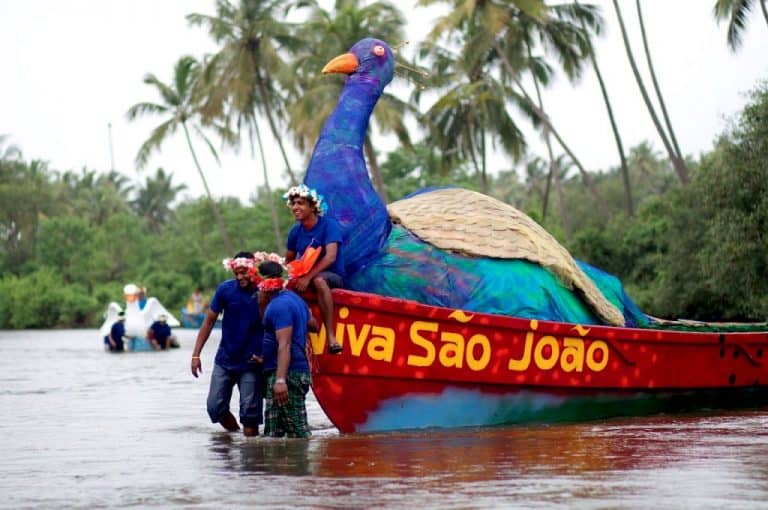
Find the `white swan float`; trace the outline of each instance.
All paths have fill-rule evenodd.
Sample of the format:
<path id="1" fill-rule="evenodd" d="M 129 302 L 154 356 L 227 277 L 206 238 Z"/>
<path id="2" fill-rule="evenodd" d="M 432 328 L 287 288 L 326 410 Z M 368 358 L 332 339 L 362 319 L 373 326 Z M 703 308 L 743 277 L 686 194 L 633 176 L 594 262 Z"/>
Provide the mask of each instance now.
<path id="1" fill-rule="evenodd" d="M 140 306 L 140 299 L 141 289 L 133 283 L 129 283 L 124 287 L 125 309 L 125 334 L 128 339 L 126 343 L 126 350 L 133 351 L 152 350 L 152 347 L 145 334 L 153 322 L 163 315 L 167 316 L 167 324 L 172 327 L 180 327 L 180 322 L 154 297 L 149 297 L 143 307 Z M 118 313 L 124 309 L 116 302 L 110 302 L 107 307 L 105 315 L 105 320 L 99 330 L 101 338 L 109 335 L 111 327 L 118 319 Z"/>

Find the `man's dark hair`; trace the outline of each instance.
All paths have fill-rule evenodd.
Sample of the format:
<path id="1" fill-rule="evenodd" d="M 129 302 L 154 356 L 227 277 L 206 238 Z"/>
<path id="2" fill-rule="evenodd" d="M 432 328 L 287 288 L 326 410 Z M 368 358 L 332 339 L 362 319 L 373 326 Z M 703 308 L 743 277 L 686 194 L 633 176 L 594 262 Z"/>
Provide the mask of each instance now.
<path id="1" fill-rule="evenodd" d="M 244 251 L 240 251 L 232 258 L 235 259 L 240 258 L 253 259 L 255 258 L 253 253 L 251 252 Z"/>
<path id="2" fill-rule="evenodd" d="M 283 267 L 279 263 L 272 261 L 266 261 L 261 263 L 258 267 L 259 274 L 265 279 L 270 278 L 277 278 L 282 277 L 283 271 Z"/>

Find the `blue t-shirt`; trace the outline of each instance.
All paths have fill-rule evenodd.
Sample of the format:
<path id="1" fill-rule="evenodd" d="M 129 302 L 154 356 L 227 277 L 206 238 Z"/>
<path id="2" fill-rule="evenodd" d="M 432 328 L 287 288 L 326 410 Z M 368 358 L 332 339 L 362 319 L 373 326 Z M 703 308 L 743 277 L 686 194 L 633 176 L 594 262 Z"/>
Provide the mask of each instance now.
<path id="1" fill-rule="evenodd" d="M 152 331 L 154 338 L 158 343 L 161 347 L 166 348 L 168 339 L 171 335 L 171 327 L 165 322 L 156 321 L 151 324 L 150 328 Z"/>
<path id="2" fill-rule="evenodd" d="M 309 308 L 303 299 L 291 290 L 283 290 L 274 297 L 267 306 L 264 313 L 264 341 L 263 345 L 264 365 L 264 370 L 276 370 L 278 345 L 276 331 L 292 326 L 291 356 L 289 371 L 294 372 L 309 372 L 309 366 L 305 350 L 308 330 L 308 323 L 310 316 Z"/>
<path id="3" fill-rule="evenodd" d="M 113 340 L 118 341 L 122 341 L 122 337 L 125 336 L 125 326 L 123 321 L 116 321 L 112 326 L 110 332 Z"/>
<path id="4" fill-rule="evenodd" d="M 112 326 L 110 330 L 110 334 L 118 349 L 123 348 L 123 337 L 125 334 L 125 326 L 123 321 L 116 321 Z M 108 337 L 105 337 L 105 343 L 109 343 Z"/>
<path id="5" fill-rule="evenodd" d="M 319 216 L 316 224 L 309 230 L 305 230 L 302 223 L 299 222 L 294 225 L 289 233 L 287 243 L 287 250 L 292 251 L 296 254 L 296 259 L 300 258 L 308 247 L 322 247 L 320 258 L 318 260 L 324 257 L 326 252 L 325 245 L 332 243 L 338 243 L 336 260 L 327 270 L 336 273 L 344 279 L 345 275 L 342 245 L 342 236 L 340 227 L 335 219 L 323 216 Z"/>
<path id="6" fill-rule="evenodd" d="M 260 356 L 262 351 L 263 328 L 259 311 L 257 290 L 242 290 L 236 279 L 231 279 L 220 284 L 216 291 L 210 305 L 210 310 L 218 314 L 223 312 L 223 317 L 221 330 L 222 334 L 215 360 L 216 364 L 228 370 L 243 371 L 260 369 L 261 367 L 249 361 L 252 355 Z"/>
<path id="7" fill-rule="evenodd" d="M 171 329 L 169 325 L 165 323 L 158 321 L 154 321 L 150 327 L 153 333 L 155 339 L 162 341 L 166 340 L 171 334 Z"/>

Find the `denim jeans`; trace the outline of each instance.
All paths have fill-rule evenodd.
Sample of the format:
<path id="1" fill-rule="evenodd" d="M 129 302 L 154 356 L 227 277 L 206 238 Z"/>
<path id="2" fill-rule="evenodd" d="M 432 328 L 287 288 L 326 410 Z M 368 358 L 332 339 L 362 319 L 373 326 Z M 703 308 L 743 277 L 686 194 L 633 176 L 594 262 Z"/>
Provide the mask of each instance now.
<path id="1" fill-rule="evenodd" d="M 240 422 L 243 426 L 256 427 L 263 422 L 263 381 L 261 371 L 233 371 L 225 369 L 218 365 L 214 364 L 207 401 L 207 411 L 212 422 L 218 423 L 222 415 L 229 410 L 234 385 L 237 384 L 240 395 L 239 416 Z"/>

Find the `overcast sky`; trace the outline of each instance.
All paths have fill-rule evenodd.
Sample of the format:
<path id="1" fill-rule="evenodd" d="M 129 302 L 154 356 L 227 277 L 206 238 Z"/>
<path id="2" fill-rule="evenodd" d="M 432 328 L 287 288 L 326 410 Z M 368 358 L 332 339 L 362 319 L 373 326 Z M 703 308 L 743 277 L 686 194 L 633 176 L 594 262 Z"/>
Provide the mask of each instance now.
<path id="1" fill-rule="evenodd" d="M 188 26 L 184 15 L 194 12 L 213 14 L 214 0 L 25 0 L 0 0 L 0 51 L 2 67 L 0 82 L 0 132 L 22 149 L 25 159 L 46 159 L 54 170 L 79 170 L 84 167 L 108 172 L 113 156 L 116 169 L 138 181 L 161 166 L 189 188 L 187 194 L 197 196 L 204 192 L 181 133 L 164 144 L 162 152 L 153 157 L 143 174 L 137 173 L 132 160 L 158 118 L 129 123 L 124 114 L 136 102 L 157 100 L 154 90 L 141 81 L 148 71 L 169 83 L 174 63 L 183 53 L 200 57 L 216 49 L 203 29 Z M 768 28 L 757 10 L 751 16 L 741 52 L 732 55 L 725 43 L 725 26 L 718 26 L 712 16 L 713 0 L 643 0 L 643 12 L 657 73 L 682 150 L 694 156 L 710 149 L 716 136 L 726 128 L 726 120 L 745 104 L 745 94 L 768 76 Z M 618 158 L 594 74 L 589 70 L 578 84 L 572 86 L 561 77 L 544 95 L 545 106 L 565 139 L 588 168 L 603 169 L 616 165 Z M 605 33 L 597 44 L 597 54 L 627 148 L 648 139 L 658 150 L 662 149 L 631 74 L 611 1 L 598 1 L 607 20 Z M 200 145 L 201 159 L 214 195 L 236 196 L 245 201 L 263 181 L 259 161 L 225 150 L 220 168 Z M 422 40 L 438 11 L 414 7 L 415 2 L 395 1 L 410 20 L 409 37 L 413 43 Z M 633 0 L 620 0 L 640 68 L 646 69 Z M 271 148 L 269 159 L 273 186 L 284 185 L 282 160 L 268 135 Z M 490 170 L 507 169 L 513 165 L 507 158 L 494 157 Z M 304 159 L 292 150 L 293 169 L 301 169 Z M 535 151 L 542 146 L 532 134 L 530 142 Z M 112 125 L 113 151 L 110 151 L 108 124 Z M 380 141 L 381 149 L 392 148 L 391 141 Z M 415 44 L 402 50 L 409 56 Z"/>

